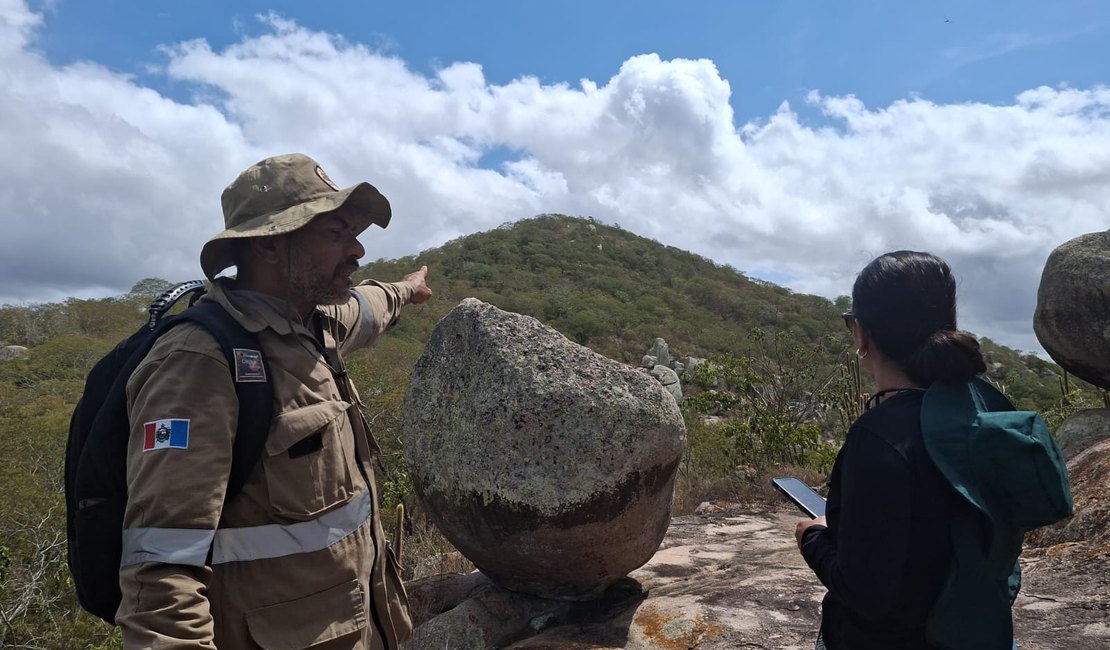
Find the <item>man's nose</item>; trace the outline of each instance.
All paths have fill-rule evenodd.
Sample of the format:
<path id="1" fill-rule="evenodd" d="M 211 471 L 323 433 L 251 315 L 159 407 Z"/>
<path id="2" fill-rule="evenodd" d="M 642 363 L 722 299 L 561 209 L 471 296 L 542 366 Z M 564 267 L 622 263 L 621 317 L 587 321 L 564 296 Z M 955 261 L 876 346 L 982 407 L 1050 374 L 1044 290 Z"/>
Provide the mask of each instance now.
<path id="1" fill-rule="evenodd" d="M 350 251 L 352 256 L 356 259 L 361 259 L 365 254 L 365 248 L 357 238 L 352 238 L 351 242 Z"/>

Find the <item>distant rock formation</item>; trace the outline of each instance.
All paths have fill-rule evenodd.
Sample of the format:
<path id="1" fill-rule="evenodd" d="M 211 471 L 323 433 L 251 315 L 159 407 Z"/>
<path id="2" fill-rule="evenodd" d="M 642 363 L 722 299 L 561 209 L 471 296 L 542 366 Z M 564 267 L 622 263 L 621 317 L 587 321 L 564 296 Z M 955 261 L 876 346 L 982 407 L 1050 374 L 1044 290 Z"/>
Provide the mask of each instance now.
<path id="1" fill-rule="evenodd" d="M 28 348 L 17 345 L 9 345 L 0 347 L 0 362 L 7 361 L 14 359 L 19 358 L 25 354 Z"/>
<path id="2" fill-rule="evenodd" d="M 683 393 L 678 373 L 674 370 L 663 365 L 656 365 L 650 372 L 651 376 L 655 378 L 664 388 L 668 390 L 677 402 L 682 401 Z"/>
<path id="3" fill-rule="evenodd" d="M 661 338 L 656 338 L 648 352 L 642 358 L 640 364 L 642 368 L 646 369 L 675 397 L 676 401 L 681 401 L 683 397 L 682 380 L 691 381 L 695 378 L 695 368 L 706 359 L 694 357 L 686 357 L 681 360 L 676 359 L 671 356 L 668 344 Z"/>
<path id="4" fill-rule="evenodd" d="M 687 380 L 694 380 L 697 367 L 705 361 L 705 359 L 691 356 L 683 359 L 681 364 L 683 368 L 681 372 L 679 373 L 681 378 Z"/>
<path id="5" fill-rule="evenodd" d="M 533 318 L 506 312 L 474 299 L 465 299 L 438 324 L 413 371 L 403 408 L 402 440 L 415 489 L 429 515 L 448 539 L 494 582 L 509 589 L 544 597 L 570 600 L 592 598 L 651 558 L 667 530 L 674 479 L 685 441 L 684 423 L 676 404 L 658 382 L 645 373 L 606 358 L 572 342 Z"/>
<path id="6" fill-rule="evenodd" d="M 1038 339 L 1050 356 L 1064 369 L 1078 377 L 1105 389 L 1110 388 L 1110 231 L 1082 235 L 1061 245 L 1050 254 L 1042 273 L 1034 319 L 1034 329 Z"/>
<path id="7" fill-rule="evenodd" d="M 646 353 L 650 356 L 654 356 L 656 360 L 655 365 L 669 366 L 673 361 L 670 354 L 668 345 L 664 339 L 660 338 L 656 338 L 651 349 Z"/>

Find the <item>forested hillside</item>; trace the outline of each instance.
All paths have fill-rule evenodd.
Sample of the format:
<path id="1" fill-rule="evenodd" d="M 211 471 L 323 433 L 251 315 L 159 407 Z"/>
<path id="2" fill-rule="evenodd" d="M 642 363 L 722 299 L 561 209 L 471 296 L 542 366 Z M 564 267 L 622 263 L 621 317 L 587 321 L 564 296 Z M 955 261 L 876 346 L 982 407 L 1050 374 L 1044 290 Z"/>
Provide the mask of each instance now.
<path id="1" fill-rule="evenodd" d="M 636 365 L 655 337 L 665 338 L 675 356 L 709 357 L 723 354 L 740 355 L 764 351 L 766 345 L 752 340 L 753 331 L 782 334 L 817 351 L 821 363 L 839 363 L 850 340 L 838 315 L 851 306 L 847 295 L 831 301 L 744 276 L 739 270 L 593 220 L 554 215 L 545 215 L 464 237 L 415 256 L 366 264 L 359 277 L 396 278 L 426 263 L 438 297 L 425 314 L 403 321 L 400 331 L 417 338 L 429 332 L 435 321 L 466 296 L 474 296 L 504 309 L 534 316 L 578 342 L 612 358 Z M 1021 408 L 1050 409 L 1060 400 L 1060 368 L 1030 353 L 1021 353 L 982 337 L 981 344 L 992 368 L 991 375 Z"/>
<path id="2" fill-rule="evenodd" d="M 368 264 L 365 274 L 384 277 L 394 276 L 417 264 L 428 264 L 439 291 L 440 305 L 448 309 L 460 299 L 471 295 L 508 310 L 535 316 L 580 343 L 621 361 L 636 362 L 655 337 L 662 337 L 685 354 L 705 356 L 736 350 L 752 327 L 792 331 L 805 340 L 816 341 L 828 334 L 837 321 L 838 307 L 823 298 L 797 294 L 772 284 L 747 278 L 742 273 L 699 256 L 591 220 L 547 215 L 459 239 L 414 257 Z"/>
<path id="3" fill-rule="evenodd" d="M 790 463 L 817 474 L 827 468 L 849 418 L 865 389 L 852 369 L 849 338 L 838 316 L 850 303 L 793 293 L 706 259 L 588 219 L 547 215 L 462 238 L 415 256 L 369 263 L 357 276 L 392 281 L 426 263 L 435 296 L 429 304 L 409 308 L 394 331 L 373 350 L 360 353 L 349 364 L 383 448 L 382 495 L 387 506 L 403 499 L 410 489 L 397 440 L 399 410 L 409 372 L 436 322 L 462 299 L 471 295 L 507 310 L 531 315 L 601 353 L 636 366 L 656 337 L 666 338 L 673 355 L 711 358 L 683 404 L 689 431 L 688 451 L 680 481 L 680 498 L 685 504 L 754 479 L 761 470 Z M 0 558 L 0 646 L 58 648 L 115 647 L 108 628 L 77 612 L 65 569 L 62 464 L 68 419 L 91 364 L 145 321 L 145 307 L 169 282 L 147 278 L 122 297 L 40 305 L 0 307 L 0 346 L 26 346 L 20 356 L 0 362 Z M 1051 420 L 1079 406 L 1099 403 L 1101 396 L 1072 382 L 1064 396 L 1061 371 L 1055 365 L 983 340 L 994 378 L 1023 407 L 1047 410 Z"/>

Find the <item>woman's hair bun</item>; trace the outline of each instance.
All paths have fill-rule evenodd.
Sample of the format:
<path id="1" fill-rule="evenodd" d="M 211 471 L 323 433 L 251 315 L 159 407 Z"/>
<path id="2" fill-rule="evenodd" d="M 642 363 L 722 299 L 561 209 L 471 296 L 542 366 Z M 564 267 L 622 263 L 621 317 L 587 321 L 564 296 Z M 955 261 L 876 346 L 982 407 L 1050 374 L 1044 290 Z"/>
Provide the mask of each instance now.
<path id="1" fill-rule="evenodd" d="M 930 335 L 928 339 L 906 358 L 901 361 L 901 365 L 909 377 L 918 385 L 927 386 L 936 381 L 968 381 L 986 370 L 985 364 L 978 341 L 968 332 L 957 330 L 937 330 Z"/>

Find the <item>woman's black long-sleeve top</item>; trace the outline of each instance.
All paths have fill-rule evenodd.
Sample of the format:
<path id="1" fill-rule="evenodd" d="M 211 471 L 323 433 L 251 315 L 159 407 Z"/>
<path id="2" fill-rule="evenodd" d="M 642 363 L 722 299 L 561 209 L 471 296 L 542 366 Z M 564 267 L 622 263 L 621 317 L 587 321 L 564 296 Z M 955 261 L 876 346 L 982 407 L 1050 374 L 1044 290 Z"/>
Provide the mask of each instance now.
<path id="1" fill-rule="evenodd" d="M 925 624 L 930 609 L 944 583 L 952 556 L 950 522 L 959 497 L 929 458 L 923 442 L 920 420 L 923 391 L 911 390 L 894 395 L 861 416 L 850 429 L 832 470 L 826 514 L 829 527 L 811 526 L 802 538 L 802 556 L 829 591 L 823 602 L 822 634 L 829 650 L 889 650 L 930 648 L 925 638 Z"/>

